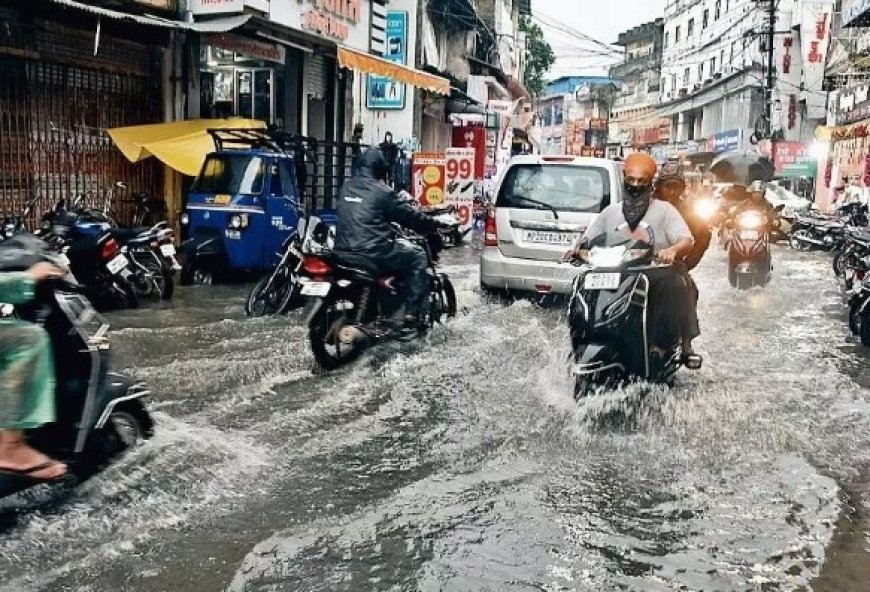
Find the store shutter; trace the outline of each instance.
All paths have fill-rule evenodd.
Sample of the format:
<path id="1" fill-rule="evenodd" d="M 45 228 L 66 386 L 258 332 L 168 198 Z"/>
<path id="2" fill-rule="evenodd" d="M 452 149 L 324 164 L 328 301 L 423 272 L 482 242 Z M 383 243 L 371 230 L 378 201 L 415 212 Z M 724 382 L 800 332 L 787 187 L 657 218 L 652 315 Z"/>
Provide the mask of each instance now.
<path id="1" fill-rule="evenodd" d="M 329 68 L 325 57 L 317 54 L 308 54 L 305 59 L 305 94 L 313 97 L 317 99 L 322 99 L 326 98 L 329 86 L 328 79 Z"/>

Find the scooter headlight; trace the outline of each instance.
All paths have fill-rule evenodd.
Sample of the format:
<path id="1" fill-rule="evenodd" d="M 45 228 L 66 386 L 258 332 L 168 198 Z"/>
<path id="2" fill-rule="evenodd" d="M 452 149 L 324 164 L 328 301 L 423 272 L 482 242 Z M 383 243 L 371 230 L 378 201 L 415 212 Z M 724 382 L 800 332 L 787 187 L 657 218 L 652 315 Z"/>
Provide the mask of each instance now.
<path id="1" fill-rule="evenodd" d="M 248 226 L 248 214 L 237 214 L 230 217 L 229 224 L 230 228 L 235 229 L 242 229 Z"/>
<path id="2" fill-rule="evenodd" d="M 180 223 L 185 226 L 189 224 L 190 220 L 189 214 L 185 213 L 180 214 Z"/>
<path id="3" fill-rule="evenodd" d="M 755 230 L 760 228 L 767 223 L 767 217 L 760 213 L 755 211 L 748 211 L 741 214 L 738 219 L 738 224 L 741 228 Z"/>
<path id="4" fill-rule="evenodd" d="M 701 199 L 695 202 L 694 208 L 696 215 L 703 220 L 708 221 L 712 219 L 718 212 L 719 208 L 716 202 L 711 199 Z"/>

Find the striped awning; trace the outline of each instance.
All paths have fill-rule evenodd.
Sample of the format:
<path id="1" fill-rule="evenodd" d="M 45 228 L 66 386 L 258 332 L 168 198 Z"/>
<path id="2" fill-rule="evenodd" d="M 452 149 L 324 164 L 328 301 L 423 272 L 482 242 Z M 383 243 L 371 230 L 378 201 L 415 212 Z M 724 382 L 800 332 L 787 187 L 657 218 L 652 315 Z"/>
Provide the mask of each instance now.
<path id="1" fill-rule="evenodd" d="M 345 47 L 338 46 L 338 57 L 339 65 L 343 68 L 365 73 L 383 76 L 429 91 L 446 96 L 450 95 L 450 80 L 396 63 L 359 51 Z"/>

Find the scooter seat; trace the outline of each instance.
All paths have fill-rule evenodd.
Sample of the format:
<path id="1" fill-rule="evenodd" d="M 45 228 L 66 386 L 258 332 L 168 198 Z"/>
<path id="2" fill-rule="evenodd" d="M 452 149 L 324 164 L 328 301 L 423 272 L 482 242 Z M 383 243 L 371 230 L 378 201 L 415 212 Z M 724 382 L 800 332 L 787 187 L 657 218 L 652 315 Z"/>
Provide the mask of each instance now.
<path id="1" fill-rule="evenodd" d="M 124 244 L 128 244 L 132 241 L 149 241 L 154 234 L 150 228 L 141 227 L 143 228 L 113 228 L 108 231 L 110 235 L 118 241 Z"/>

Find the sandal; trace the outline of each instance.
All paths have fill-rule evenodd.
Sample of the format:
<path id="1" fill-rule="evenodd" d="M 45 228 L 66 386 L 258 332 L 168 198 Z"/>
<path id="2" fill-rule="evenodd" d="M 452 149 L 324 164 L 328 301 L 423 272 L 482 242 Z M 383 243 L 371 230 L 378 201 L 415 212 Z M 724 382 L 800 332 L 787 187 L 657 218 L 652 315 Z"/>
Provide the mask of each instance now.
<path id="1" fill-rule="evenodd" d="M 53 466 L 62 465 L 63 463 L 52 460 L 34 466 L 26 469 L 17 469 L 0 467 L 0 476 L 6 476 L 22 478 L 38 483 L 53 483 L 63 480 L 67 475 L 66 471 L 58 476 L 52 477 L 35 477 L 33 474 L 47 469 Z"/>

